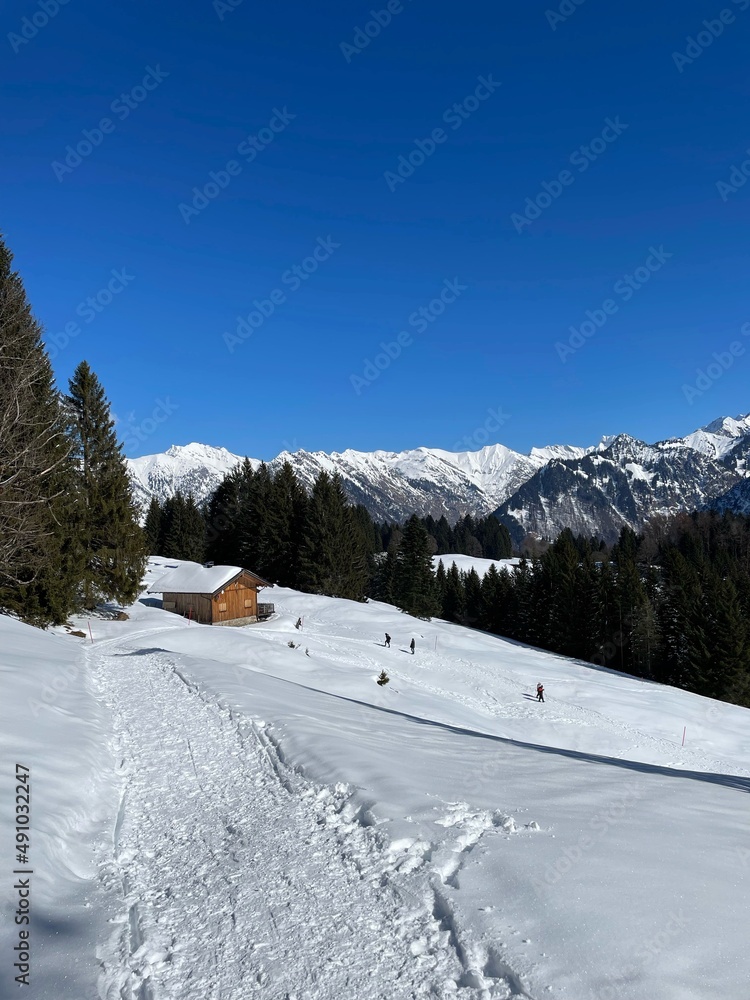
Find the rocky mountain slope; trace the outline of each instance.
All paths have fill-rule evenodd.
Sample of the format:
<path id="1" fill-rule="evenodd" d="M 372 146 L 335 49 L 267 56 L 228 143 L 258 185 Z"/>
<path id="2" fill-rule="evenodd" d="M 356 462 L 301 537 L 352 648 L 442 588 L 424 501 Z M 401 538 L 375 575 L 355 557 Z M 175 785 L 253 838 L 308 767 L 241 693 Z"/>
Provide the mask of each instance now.
<path id="1" fill-rule="evenodd" d="M 496 510 L 496 514 L 509 528 L 516 542 L 528 533 L 544 537 L 555 537 L 566 527 L 585 535 L 595 534 L 613 542 L 624 525 L 639 529 L 650 517 L 706 507 L 741 482 L 742 476 L 730 462 L 712 457 L 688 445 L 672 442 L 666 447 L 658 445 L 650 446 L 627 435 L 619 435 L 607 446 L 576 460 L 553 460 L 540 470 Z"/>

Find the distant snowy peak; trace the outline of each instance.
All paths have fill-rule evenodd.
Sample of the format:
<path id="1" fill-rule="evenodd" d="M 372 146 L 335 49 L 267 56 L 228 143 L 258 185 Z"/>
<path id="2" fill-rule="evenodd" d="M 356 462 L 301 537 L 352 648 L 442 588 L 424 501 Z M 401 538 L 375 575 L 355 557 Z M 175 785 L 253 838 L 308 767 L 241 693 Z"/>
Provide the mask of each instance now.
<path id="1" fill-rule="evenodd" d="M 597 449 L 596 446 L 585 448 L 576 446 L 562 445 L 551 445 L 541 448 L 532 448 L 529 454 L 529 459 L 540 467 L 553 459 L 559 459 L 563 460 L 572 459 L 579 459 Z"/>
<path id="2" fill-rule="evenodd" d="M 198 503 L 207 498 L 216 488 L 225 476 L 243 459 L 224 448 L 195 443 L 182 446 L 172 446 L 166 452 L 127 460 L 136 499 L 142 507 L 147 506 L 153 496 L 161 502 L 173 496 L 178 490 L 186 494 L 191 493 Z M 256 460 L 251 460 L 256 467 L 260 462 Z"/>
<path id="3" fill-rule="evenodd" d="M 241 459 L 224 448 L 211 446 L 194 442 L 184 446 L 176 445 L 171 446 L 164 454 L 175 461 L 176 465 L 193 465 L 197 460 L 209 465 L 222 466 L 230 462 L 237 462 Z"/>
<path id="4" fill-rule="evenodd" d="M 725 459 L 745 440 L 750 440 L 750 414 L 742 416 L 720 418 L 682 438 L 673 438 L 660 443 L 660 447 L 666 448 L 683 447 L 689 447 L 711 458 L 719 460 Z"/>

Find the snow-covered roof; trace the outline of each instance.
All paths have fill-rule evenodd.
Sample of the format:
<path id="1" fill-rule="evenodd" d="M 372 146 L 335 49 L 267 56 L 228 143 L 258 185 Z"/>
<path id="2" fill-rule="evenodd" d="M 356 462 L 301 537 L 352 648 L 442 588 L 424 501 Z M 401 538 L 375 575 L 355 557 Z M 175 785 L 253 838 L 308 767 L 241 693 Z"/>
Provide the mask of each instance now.
<path id="1" fill-rule="evenodd" d="M 154 581 L 148 589 L 148 593 L 168 593 L 213 594 L 220 590 L 242 572 L 246 572 L 265 585 L 271 586 L 251 571 L 238 566 L 206 566 L 196 563 L 185 562 L 175 569 Z"/>

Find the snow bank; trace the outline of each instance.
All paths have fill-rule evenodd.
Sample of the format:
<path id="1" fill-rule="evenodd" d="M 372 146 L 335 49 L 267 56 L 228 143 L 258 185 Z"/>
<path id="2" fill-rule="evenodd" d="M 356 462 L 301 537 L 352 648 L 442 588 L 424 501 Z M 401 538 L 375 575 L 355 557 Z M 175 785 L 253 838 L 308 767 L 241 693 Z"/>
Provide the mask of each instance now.
<path id="1" fill-rule="evenodd" d="M 19 942 L 18 930 L 30 930 L 30 990 L 20 994 L 39 1000 L 84 1000 L 99 997 L 96 985 L 99 968 L 96 953 L 110 914 L 111 899 L 99 864 L 117 806 L 117 783 L 108 749 L 109 720 L 88 686 L 82 638 L 54 636 L 0 615 L 0 684 L 3 694 L 0 733 L 3 790 L 0 817 L 0 867 L 4 876 L 2 935 L 2 996 L 10 996 L 18 969 L 12 969 L 13 946 Z M 14 774 L 17 764 L 30 769 L 30 845 L 27 866 L 21 863 L 15 852 Z M 30 878 L 31 925 L 15 924 L 18 890 L 12 889 L 14 869 L 32 868 L 33 875 L 17 875 L 17 879 Z"/>

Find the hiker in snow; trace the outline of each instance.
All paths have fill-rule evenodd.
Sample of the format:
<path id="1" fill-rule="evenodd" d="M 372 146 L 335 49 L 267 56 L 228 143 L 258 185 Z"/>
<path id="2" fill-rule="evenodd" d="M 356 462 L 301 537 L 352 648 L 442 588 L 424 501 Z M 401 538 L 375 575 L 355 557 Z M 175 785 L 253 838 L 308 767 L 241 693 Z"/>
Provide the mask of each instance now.
<path id="1" fill-rule="evenodd" d="M 544 703 L 544 689 L 542 684 L 538 683 L 536 688 L 537 696 L 537 701 Z"/>
<path id="2" fill-rule="evenodd" d="M 416 653 L 415 652 L 415 640 L 416 639 L 412 638 L 410 644 L 410 649 L 412 654 Z"/>
<path id="3" fill-rule="evenodd" d="M 384 642 L 385 647 L 390 648 L 391 638 L 391 636 L 387 633 L 385 633 L 385 644 Z"/>
<path id="4" fill-rule="evenodd" d="M 302 626 L 302 619 L 300 616 L 295 624 L 295 628 L 299 630 Z"/>

